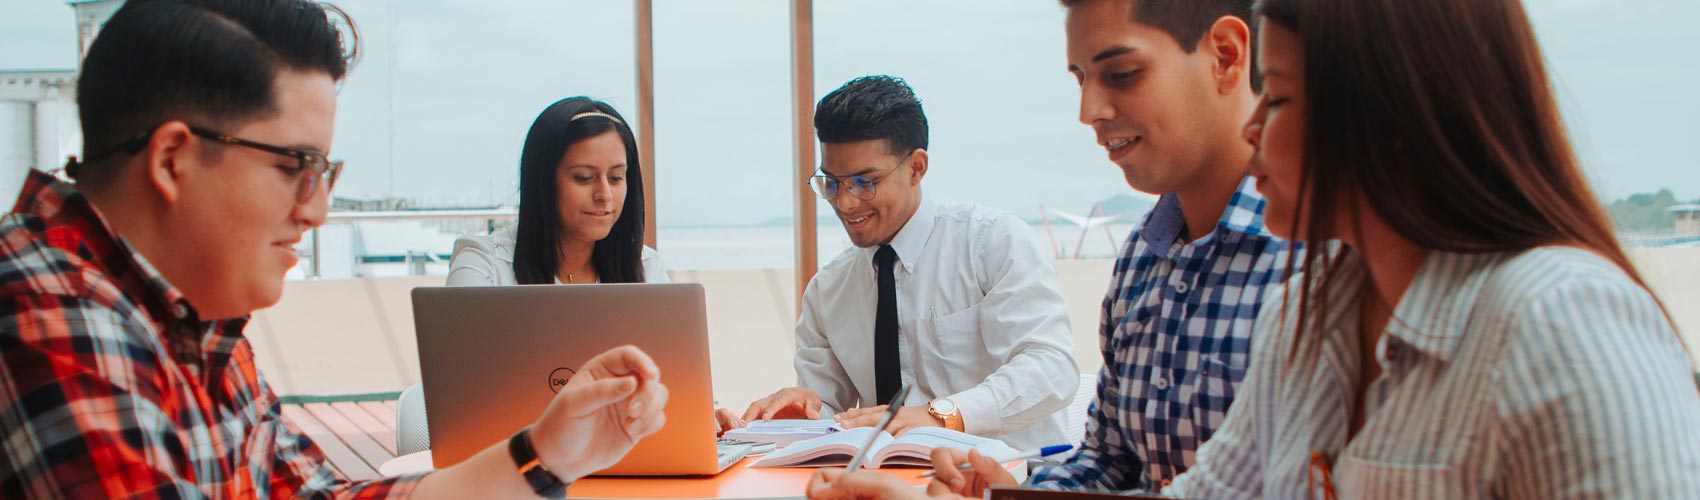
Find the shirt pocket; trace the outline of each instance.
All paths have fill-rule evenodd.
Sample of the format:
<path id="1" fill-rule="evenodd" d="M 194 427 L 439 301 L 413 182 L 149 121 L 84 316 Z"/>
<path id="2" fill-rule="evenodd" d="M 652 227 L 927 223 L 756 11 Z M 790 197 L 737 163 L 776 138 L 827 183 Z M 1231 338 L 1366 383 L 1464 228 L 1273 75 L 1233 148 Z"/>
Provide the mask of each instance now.
<path id="1" fill-rule="evenodd" d="M 1401 464 L 1371 461 L 1347 455 L 1334 465 L 1332 481 L 1336 489 L 1337 497 L 1343 499 L 1376 499 L 1380 500 L 1445 498 L 1450 499 L 1477 498 L 1481 495 L 1467 496 L 1456 471 L 1450 466 L 1434 464 Z"/>
<path id="2" fill-rule="evenodd" d="M 979 312 L 981 307 L 977 304 L 961 310 L 919 321 L 919 340 L 926 348 L 918 355 L 923 365 L 937 369 L 939 377 L 949 374 L 979 374 L 984 364 L 983 360 L 986 356 L 984 340 L 981 336 Z"/>
<path id="3" fill-rule="evenodd" d="M 1244 378 L 1246 370 L 1244 364 L 1236 365 L 1225 360 L 1222 355 L 1212 353 L 1199 355 L 1199 369 L 1193 372 L 1184 386 L 1189 390 L 1189 407 L 1193 417 L 1195 429 L 1200 442 L 1207 439 L 1221 426 L 1229 408 L 1236 396 L 1238 387 Z"/>

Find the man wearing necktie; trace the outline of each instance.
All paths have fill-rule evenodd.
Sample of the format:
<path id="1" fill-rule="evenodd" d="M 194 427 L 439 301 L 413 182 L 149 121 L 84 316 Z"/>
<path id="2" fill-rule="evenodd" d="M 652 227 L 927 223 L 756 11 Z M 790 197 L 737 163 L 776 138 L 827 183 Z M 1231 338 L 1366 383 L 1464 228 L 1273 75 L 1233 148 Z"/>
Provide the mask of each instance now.
<path id="1" fill-rule="evenodd" d="M 919 100 L 904 81 L 886 75 L 856 78 L 820 100 L 814 121 L 822 147 L 822 166 L 810 184 L 835 210 L 854 246 L 824 265 L 807 287 L 796 329 L 798 384 L 751 404 L 743 419 L 816 418 L 829 414 L 848 427 L 875 425 L 884 411 L 883 404 L 906 382 L 914 387 L 889 429 L 896 433 L 923 426 L 944 427 L 977 435 L 999 438 L 1020 450 L 1064 442 L 1065 408 L 1074 396 L 1079 379 L 1067 314 L 1052 260 L 1026 223 L 1009 213 L 981 206 L 940 202 L 924 195 L 919 185 L 928 170 L 927 122 Z"/>

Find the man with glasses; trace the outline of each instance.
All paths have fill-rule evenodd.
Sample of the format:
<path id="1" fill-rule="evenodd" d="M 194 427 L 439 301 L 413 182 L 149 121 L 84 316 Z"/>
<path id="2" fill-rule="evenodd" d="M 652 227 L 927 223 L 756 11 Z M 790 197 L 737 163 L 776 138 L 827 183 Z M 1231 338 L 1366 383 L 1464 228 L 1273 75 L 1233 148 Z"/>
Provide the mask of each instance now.
<path id="1" fill-rule="evenodd" d="M 640 439 L 663 426 L 666 394 L 653 361 L 630 346 L 599 355 L 582 367 L 535 423 L 461 463 L 430 474 L 361 482 L 338 478 L 315 443 L 287 427 L 280 417 L 278 399 L 263 380 L 243 331 L 249 313 L 278 302 L 302 232 L 323 223 L 341 162 L 329 161 L 337 82 L 346 75 L 350 58 L 328 7 L 304 0 L 130 0 L 112 16 L 90 48 L 79 79 L 77 96 L 88 157 L 66 167 L 75 184 L 33 171 L 11 212 L 0 219 L 0 410 L 0 498 L 385 498 L 562 497 L 565 483 L 614 463 Z"/>
<path id="2" fill-rule="evenodd" d="M 945 427 L 972 434 L 999 438 L 1019 449 L 1064 443 L 1065 409 L 1079 384 L 1066 308 L 1051 259 L 1023 221 L 1007 213 L 974 205 L 941 203 L 924 196 L 919 185 L 928 170 L 928 126 L 920 102 L 904 81 L 886 75 L 856 78 L 823 98 L 816 108 L 815 124 L 822 147 L 822 167 L 811 183 L 816 193 L 829 202 L 855 245 L 822 267 L 805 291 L 796 330 L 798 387 L 786 388 L 751 405 L 743 419 L 819 418 L 825 411 L 847 427 L 875 425 L 885 411 L 883 404 L 906 382 L 914 388 L 889 429 L 896 433 L 922 426 Z"/>

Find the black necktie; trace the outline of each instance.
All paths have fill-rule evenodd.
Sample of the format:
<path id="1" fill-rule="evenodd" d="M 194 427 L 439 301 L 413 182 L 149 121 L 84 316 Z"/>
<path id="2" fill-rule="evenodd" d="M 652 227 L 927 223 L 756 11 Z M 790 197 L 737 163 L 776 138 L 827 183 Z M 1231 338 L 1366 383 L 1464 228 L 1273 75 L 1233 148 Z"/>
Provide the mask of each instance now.
<path id="1" fill-rule="evenodd" d="M 878 400 L 875 404 L 886 404 L 894 396 L 901 386 L 900 364 L 898 349 L 898 337 L 899 329 L 894 272 L 893 267 L 897 257 L 893 248 L 883 244 L 875 254 L 874 259 L 877 274 L 878 298 L 875 326 L 875 365 Z"/>

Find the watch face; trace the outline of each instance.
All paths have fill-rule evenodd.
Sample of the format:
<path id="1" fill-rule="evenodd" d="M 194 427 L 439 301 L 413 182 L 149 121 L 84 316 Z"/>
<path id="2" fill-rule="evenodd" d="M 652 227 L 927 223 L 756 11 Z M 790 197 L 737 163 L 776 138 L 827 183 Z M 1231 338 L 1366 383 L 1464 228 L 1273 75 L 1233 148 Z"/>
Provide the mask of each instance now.
<path id="1" fill-rule="evenodd" d="M 932 401 L 931 406 L 932 411 L 939 414 L 949 414 L 955 412 L 956 408 L 953 402 L 943 399 Z"/>

